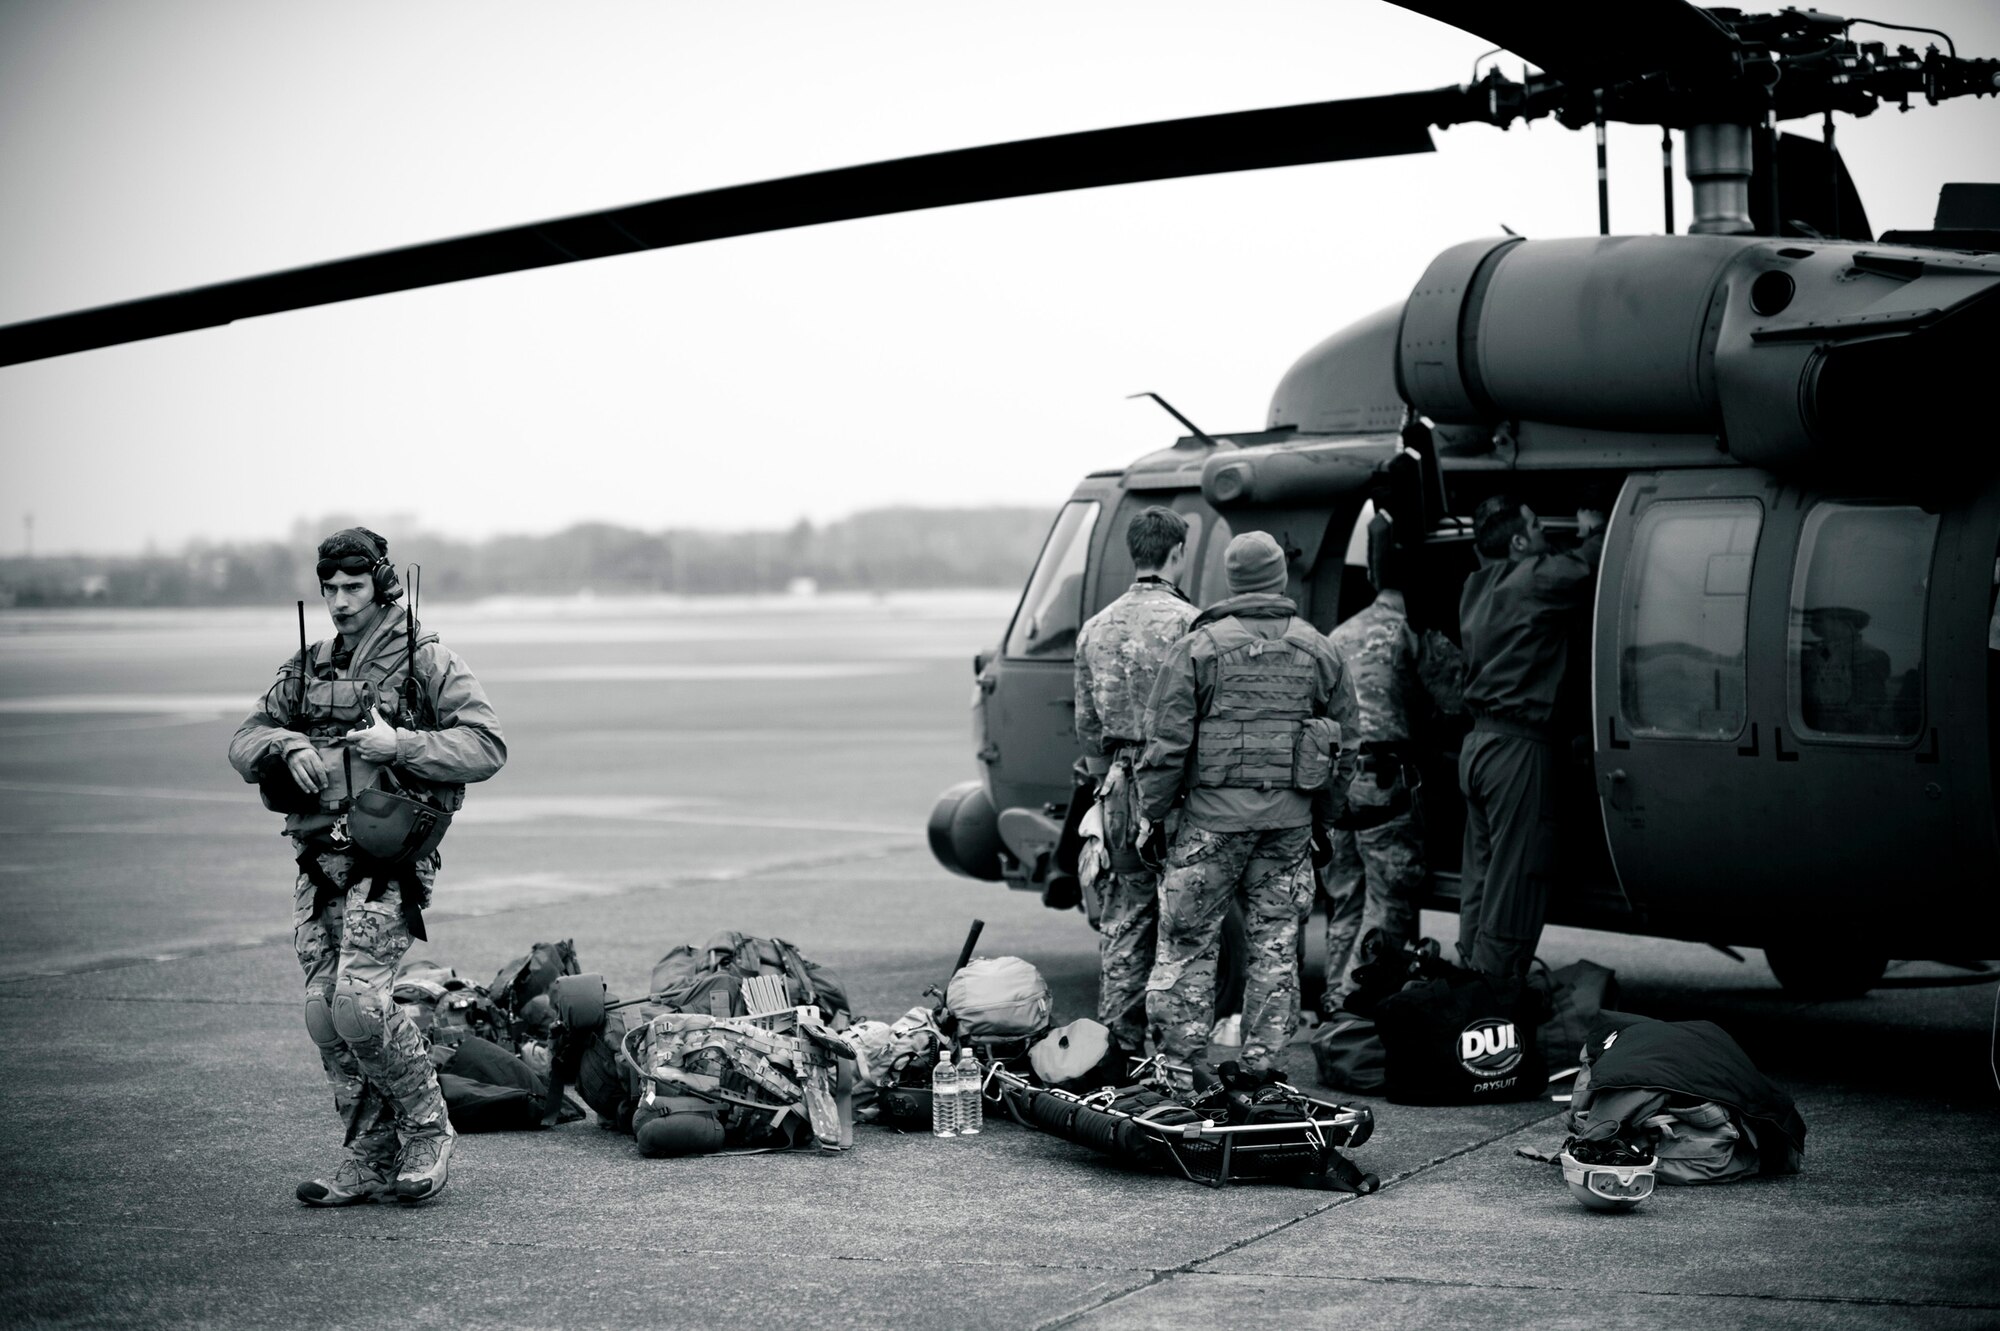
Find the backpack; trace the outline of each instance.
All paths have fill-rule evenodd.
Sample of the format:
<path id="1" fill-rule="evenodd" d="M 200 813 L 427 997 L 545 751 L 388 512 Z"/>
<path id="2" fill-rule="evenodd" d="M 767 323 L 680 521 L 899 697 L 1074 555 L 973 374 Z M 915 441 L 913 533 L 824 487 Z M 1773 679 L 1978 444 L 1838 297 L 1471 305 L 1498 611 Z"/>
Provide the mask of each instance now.
<path id="1" fill-rule="evenodd" d="M 526 1037 L 545 1041 L 556 1018 L 546 995 L 550 986 L 561 976 L 580 974 L 580 967 L 572 939 L 558 942 L 537 942 L 526 956 L 513 959 L 501 968 L 487 992 L 496 1008 L 510 1021 L 516 1041 Z"/>
<path id="2" fill-rule="evenodd" d="M 392 996 L 434 1046 L 459 1044 L 466 1036 L 474 1036 L 510 1048 L 513 1042 L 506 1017 L 493 1005 L 486 992 L 438 961 L 405 957 L 396 970 L 392 984 Z"/>
<path id="3" fill-rule="evenodd" d="M 792 944 L 782 939 L 757 937 L 734 931 L 721 931 L 699 946 L 688 944 L 669 951 L 653 968 L 650 984 L 651 1004 L 644 1010 L 649 1017 L 662 1012 L 694 1012 L 716 1017 L 753 1015 L 743 995 L 743 980 L 762 975 L 781 977 L 791 1006 L 817 1005 L 827 1025 L 837 1030 L 847 1023 L 852 1009 L 843 983 L 833 973 L 803 957 Z"/>
<path id="4" fill-rule="evenodd" d="M 1397 1103 L 1427 1105 L 1465 1104 L 1538 1098 L 1547 1086 L 1547 1066 L 1535 1035 L 1548 1011 L 1546 996 L 1524 983 L 1498 981 L 1474 971 L 1456 970 L 1450 975 L 1414 983 L 1380 1001 L 1373 1012 L 1385 1052 L 1385 1081 L 1388 1098 Z"/>
<path id="5" fill-rule="evenodd" d="M 954 1020 L 957 1035 L 976 1040 L 1012 1040 L 1038 1037 L 1050 1026 L 1051 1000 L 1048 985 L 1034 965 L 1018 957 L 977 958 L 954 974 L 946 988 L 946 1005 Z"/>

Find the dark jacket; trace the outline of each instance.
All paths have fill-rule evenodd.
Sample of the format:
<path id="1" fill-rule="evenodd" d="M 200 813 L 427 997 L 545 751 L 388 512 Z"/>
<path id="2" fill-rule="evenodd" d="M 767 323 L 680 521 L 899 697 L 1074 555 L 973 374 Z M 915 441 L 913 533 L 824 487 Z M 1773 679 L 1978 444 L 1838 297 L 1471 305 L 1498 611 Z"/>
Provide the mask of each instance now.
<path id="1" fill-rule="evenodd" d="M 1146 745 L 1137 769 L 1142 813 L 1157 824 L 1187 789 L 1186 815 L 1202 827 L 1219 832 L 1304 827 L 1314 822 L 1315 796 L 1299 790 L 1193 785 L 1190 776 L 1201 720 L 1209 712 L 1216 684 L 1215 653 L 1203 627 L 1232 618 L 1253 636 L 1273 641 L 1283 638 L 1298 618 L 1295 603 L 1285 596 L 1253 593 L 1221 601 L 1194 620 L 1187 635 L 1174 644 L 1162 665 L 1148 703 Z M 1310 713 L 1339 723 L 1344 742 L 1351 743 L 1358 710 L 1354 694 L 1336 652 L 1321 634 L 1309 630 L 1301 636 L 1316 665 Z"/>
<path id="2" fill-rule="evenodd" d="M 1566 669 L 1572 614 L 1588 607 L 1603 542 L 1602 531 L 1593 533 L 1574 550 L 1487 562 L 1466 579 L 1460 606 L 1461 641 L 1467 662 L 1464 702 L 1473 716 L 1535 727 L 1545 727 L 1552 718 L 1559 686 Z"/>

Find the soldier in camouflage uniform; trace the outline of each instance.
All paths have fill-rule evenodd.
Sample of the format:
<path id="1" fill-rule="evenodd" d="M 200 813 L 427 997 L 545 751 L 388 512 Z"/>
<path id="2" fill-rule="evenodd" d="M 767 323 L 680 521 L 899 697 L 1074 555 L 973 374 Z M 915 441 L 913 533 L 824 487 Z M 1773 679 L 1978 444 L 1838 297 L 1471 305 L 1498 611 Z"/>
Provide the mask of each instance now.
<path id="1" fill-rule="evenodd" d="M 1347 791 L 1353 813 L 1389 805 L 1396 776 L 1415 733 L 1435 719 L 1463 713 L 1464 656 L 1450 639 L 1433 629 L 1419 636 L 1410 625 L 1402 591 L 1396 585 L 1387 520 L 1378 517 L 1369 529 L 1371 579 L 1379 590 L 1376 601 L 1338 626 L 1329 637 L 1354 688 L 1359 707 L 1353 743 L 1372 745 Z M 1326 987 L 1320 1009 L 1330 1013 L 1353 991 L 1353 972 L 1360 961 L 1356 940 L 1377 928 L 1397 947 L 1414 944 L 1425 873 L 1421 811 L 1414 807 L 1367 828 L 1328 830 L 1331 858 L 1326 870 Z"/>
<path id="2" fill-rule="evenodd" d="M 1232 896 L 1243 902 L 1248 948 L 1241 1063 L 1251 1073 L 1274 1069 L 1298 1022 L 1297 944 L 1316 892 L 1309 852 L 1313 825 L 1343 802 L 1334 773 L 1341 734 L 1353 723 L 1355 701 L 1336 653 L 1283 593 L 1288 579 L 1285 553 L 1268 533 L 1250 532 L 1234 537 L 1224 553 L 1230 596 L 1201 614 L 1166 659 L 1149 702 L 1147 742 L 1138 769 L 1145 839 L 1185 795 L 1185 803 L 1160 886 L 1160 940 L 1146 995 L 1149 1022 L 1163 1052 L 1200 1066 L 1206 1059 L 1223 917 Z"/>
<path id="3" fill-rule="evenodd" d="M 1100 777 L 1097 792 L 1112 866 L 1095 884 L 1100 960 L 1098 1017 L 1123 1049 L 1136 1053 L 1144 1051 L 1146 986 L 1155 958 L 1158 875 L 1138 859 L 1132 769 L 1145 733 L 1145 707 L 1162 661 L 1197 613 L 1175 583 L 1185 562 L 1186 522 L 1171 510 L 1154 506 L 1134 517 L 1125 536 L 1137 578 L 1127 591 L 1086 622 L 1077 639 L 1075 657 L 1075 728 L 1090 770 Z"/>
<path id="4" fill-rule="evenodd" d="M 295 949 L 305 976 L 305 1023 L 319 1053 L 348 1137 L 348 1155 L 331 1176 L 299 1183 L 295 1195 L 310 1206 L 341 1206 L 383 1198 L 428 1201 L 444 1188 L 454 1136 L 425 1043 L 410 1016 L 391 998 L 395 966 L 423 931 L 421 914 L 439 863 L 435 851 L 414 863 L 382 864 L 367 860 L 347 837 L 341 788 L 363 789 L 381 773 L 435 808 L 457 810 L 465 784 L 492 776 L 505 762 L 505 744 L 482 688 L 461 660 L 419 627 L 412 645 L 406 615 L 393 602 L 402 592 L 382 537 L 361 527 L 337 532 L 319 546 L 318 578 L 338 635 L 288 660 L 271 691 L 230 740 L 229 760 L 246 781 L 261 785 L 268 806 L 283 812 L 298 862 L 293 911 Z"/>

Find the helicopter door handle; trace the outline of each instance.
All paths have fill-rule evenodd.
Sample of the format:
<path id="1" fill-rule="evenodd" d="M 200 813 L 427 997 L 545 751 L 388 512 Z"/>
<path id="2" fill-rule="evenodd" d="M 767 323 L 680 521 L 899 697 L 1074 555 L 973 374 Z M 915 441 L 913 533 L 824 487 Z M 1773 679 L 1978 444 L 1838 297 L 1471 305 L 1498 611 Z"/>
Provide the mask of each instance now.
<path id="1" fill-rule="evenodd" d="M 1627 772 L 1622 769 L 1610 771 L 1606 778 L 1606 798 L 1613 807 L 1621 811 L 1630 811 L 1632 788 Z"/>

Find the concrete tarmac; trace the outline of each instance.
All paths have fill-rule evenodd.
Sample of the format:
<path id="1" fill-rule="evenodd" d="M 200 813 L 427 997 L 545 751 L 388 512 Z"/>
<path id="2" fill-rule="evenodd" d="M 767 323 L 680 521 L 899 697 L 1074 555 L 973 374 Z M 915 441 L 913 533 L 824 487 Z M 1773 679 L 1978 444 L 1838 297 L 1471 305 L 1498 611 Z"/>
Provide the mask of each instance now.
<path id="1" fill-rule="evenodd" d="M 79 1326 L 994 1326 L 1987 1327 L 2000 1325 L 2000 1098 L 1989 1062 L 1996 989 L 1907 962 L 1867 999 L 1805 1005 L 1780 991 L 1755 952 L 1744 965 L 1691 945 L 1551 929 L 1541 952 L 1554 966 L 1583 956 L 1617 968 L 1629 1010 L 1720 1022 L 1797 1099 L 1810 1130 L 1802 1175 L 1709 1188 L 1663 1189 L 1631 1216 L 1583 1212 L 1551 1169 L 1514 1154 L 1560 1143 L 1556 1102 L 1423 1110 L 1376 1102 L 1378 1130 L 1357 1158 L 1386 1185 L 1369 1199 L 1258 1185 L 1215 1190 L 1113 1167 L 1088 1151 L 1002 1123 L 953 1143 L 863 1126 L 852 1153 L 651 1161 L 589 1121 L 539 1133 L 461 1137 L 447 1194 L 426 1208 L 303 1209 L 291 1187 L 336 1162 L 339 1132 L 301 1016 L 288 920 L 291 866 L 276 824 L 221 760 L 226 737 L 286 651 L 286 616 L 219 613 L 0 617 L 0 1263 L 0 1324 Z M 1095 942 L 1080 916 L 939 870 L 921 842 L 931 797 L 972 771 L 965 712 L 970 653 L 997 637 L 1009 597 L 735 604 L 437 606 L 428 618 L 487 680 L 513 749 L 508 770 L 473 796 L 446 846 L 427 951 L 480 982 L 537 939 L 573 938 L 584 964 L 634 994 L 661 952 L 724 927 L 785 936 L 842 975 L 863 1014 L 893 1018 L 942 977 L 971 916 L 988 921 L 981 951 L 1025 955 L 1050 979 L 1060 1020 L 1090 1014 Z M 1310 1052 L 1298 1047 L 1293 1079 L 1312 1085 Z M 1426 915 L 1426 932 L 1449 939 L 1455 919 Z"/>

